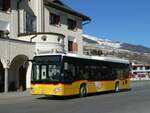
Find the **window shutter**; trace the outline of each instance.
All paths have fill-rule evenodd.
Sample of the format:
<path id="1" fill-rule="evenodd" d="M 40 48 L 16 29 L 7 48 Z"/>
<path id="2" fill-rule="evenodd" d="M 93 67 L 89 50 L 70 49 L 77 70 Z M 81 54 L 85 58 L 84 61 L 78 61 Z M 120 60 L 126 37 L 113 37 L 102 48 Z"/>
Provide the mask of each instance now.
<path id="1" fill-rule="evenodd" d="M 60 22 L 60 16 L 56 15 L 56 24 L 58 25 Z"/>
<path id="2" fill-rule="evenodd" d="M 76 52 L 78 51 L 78 45 L 75 41 L 75 43 L 73 43 L 73 51 Z"/>

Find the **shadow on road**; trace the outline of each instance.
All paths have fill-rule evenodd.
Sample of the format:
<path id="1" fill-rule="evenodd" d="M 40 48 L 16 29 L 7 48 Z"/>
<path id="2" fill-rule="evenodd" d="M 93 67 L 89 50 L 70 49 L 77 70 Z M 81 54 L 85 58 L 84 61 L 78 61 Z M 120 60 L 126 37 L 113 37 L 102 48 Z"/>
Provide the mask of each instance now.
<path id="1" fill-rule="evenodd" d="M 80 96 L 45 96 L 41 97 L 37 98 L 37 99 L 44 100 L 69 100 L 78 98 Z"/>
<path id="2" fill-rule="evenodd" d="M 111 94 L 115 94 L 115 92 L 113 91 L 106 91 L 108 92 L 103 92 L 91 93 L 89 94 L 85 97 L 79 97 L 78 95 L 70 96 L 45 96 L 37 98 L 37 99 L 44 100 L 69 100 L 73 99 L 86 98 L 93 96 L 97 96 Z M 127 89 L 129 90 L 123 90 L 116 93 L 118 93 L 127 92 L 131 90 L 132 89 Z"/>

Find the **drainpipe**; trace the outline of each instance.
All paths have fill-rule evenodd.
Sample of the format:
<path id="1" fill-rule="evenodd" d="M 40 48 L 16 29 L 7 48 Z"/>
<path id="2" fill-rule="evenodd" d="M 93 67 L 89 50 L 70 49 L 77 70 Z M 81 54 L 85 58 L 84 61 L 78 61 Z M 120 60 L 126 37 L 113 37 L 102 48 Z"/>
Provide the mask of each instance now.
<path id="1" fill-rule="evenodd" d="M 17 3 L 17 7 L 18 15 L 18 34 L 20 34 L 20 13 L 19 8 L 20 10 L 20 4 L 22 1 L 23 0 L 19 0 Z"/>

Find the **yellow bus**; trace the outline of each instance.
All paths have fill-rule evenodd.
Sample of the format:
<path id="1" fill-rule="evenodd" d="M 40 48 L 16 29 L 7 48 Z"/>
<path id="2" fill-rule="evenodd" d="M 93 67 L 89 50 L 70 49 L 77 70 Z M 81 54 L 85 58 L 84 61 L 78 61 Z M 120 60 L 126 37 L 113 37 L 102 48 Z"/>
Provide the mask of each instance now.
<path id="1" fill-rule="evenodd" d="M 53 55 L 35 56 L 33 59 L 32 73 L 31 84 L 31 94 L 36 95 L 43 95 L 64 96 L 79 95 L 82 97 L 86 96 L 87 94 L 92 93 L 107 91 L 113 91 L 117 92 L 124 89 L 130 89 L 130 83 L 129 79 L 130 71 L 129 61 L 117 58 L 105 57 L 92 56 L 80 57 L 78 55 L 60 54 Z"/>

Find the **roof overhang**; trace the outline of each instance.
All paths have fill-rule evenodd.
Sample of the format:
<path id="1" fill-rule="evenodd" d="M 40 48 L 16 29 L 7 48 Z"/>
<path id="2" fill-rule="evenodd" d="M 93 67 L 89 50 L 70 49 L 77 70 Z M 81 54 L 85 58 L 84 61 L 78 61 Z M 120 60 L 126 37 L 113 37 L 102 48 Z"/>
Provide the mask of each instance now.
<path id="1" fill-rule="evenodd" d="M 82 18 L 83 21 L 91 21 L 91 18 L 87 16 L 85 16 L 85 15 L 78 12 L 68 7 L 62 6 L 52 2 L 44 2 L 44 5 L 50 7 L 60 10 L 65 12 L 79 17 Z"/>

